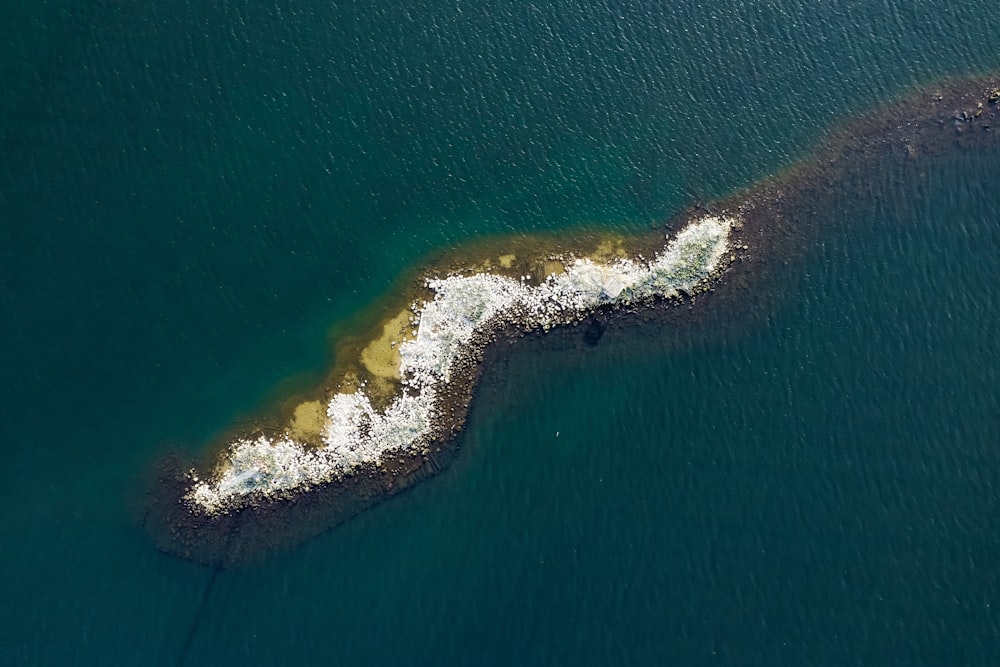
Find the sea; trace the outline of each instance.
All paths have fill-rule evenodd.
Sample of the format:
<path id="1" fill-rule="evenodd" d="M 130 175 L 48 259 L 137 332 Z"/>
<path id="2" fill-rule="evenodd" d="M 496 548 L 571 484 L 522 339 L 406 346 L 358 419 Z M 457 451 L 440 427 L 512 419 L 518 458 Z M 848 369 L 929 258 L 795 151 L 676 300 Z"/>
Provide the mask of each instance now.
<path id="1" fill-rule="evenodd" d="M 571 330 L 503 347 L 485 369 L 456 462 L 446 471 L 298 547 L 239 568 L 219 570 L 160 553 L 140 523 L 150 468 L 170 451 L 196 460 L 217 436 L 320 377 L 334 362 L 335 332 L 429 257 L 483 239 L 598 227 L 624 234 L 643 232 L 694 204 L 709 203 L 808 160 L 836 127 L 925 85 L 1000 70 L 1000 4 L 983 0 L 875 0 L 390 1 L 7 0 L 0 41 L 0 665 L 1000 665 L 1000 151 L 963 148 L 871 165 L 803 225 L 812 240 L 804 252 L 775 259 L 751 309 L 705 308 L 690 325 L 611 325 L 595 347 Z"/>

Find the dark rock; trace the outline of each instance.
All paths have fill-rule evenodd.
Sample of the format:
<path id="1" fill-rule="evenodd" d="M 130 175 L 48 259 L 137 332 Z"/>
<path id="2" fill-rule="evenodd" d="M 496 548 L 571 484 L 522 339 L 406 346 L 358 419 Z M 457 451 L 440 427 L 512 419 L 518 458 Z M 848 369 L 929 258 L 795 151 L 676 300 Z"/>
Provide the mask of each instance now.
<path id="1" fill-rule="evenodd" d="M 584 342 L 588 345 L 593 347 L 597 345 L 602 337 L 606 329 L 606 324 L 600 317 L 592 317 L 589 321 L 584 331 Z"/>

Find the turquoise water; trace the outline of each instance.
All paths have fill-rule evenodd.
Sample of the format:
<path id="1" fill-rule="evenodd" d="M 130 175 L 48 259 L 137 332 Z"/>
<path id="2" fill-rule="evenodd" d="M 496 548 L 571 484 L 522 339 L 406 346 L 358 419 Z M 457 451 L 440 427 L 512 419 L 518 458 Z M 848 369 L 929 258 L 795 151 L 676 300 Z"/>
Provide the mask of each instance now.
<path id="1" fill-rule="evenodd" d="M 450 471 L 295 551 L 248 570 L 219 573 L 158 554 L 135 523 L 146 464 L 171 448 L 196 453 L 212 435 L 261 404 L 280 379 L 328 364 L 326 330 L 386 290 L 395 275 L 428 253 L 484 234 L 570 228 L 584 222 L 637 231 L 691 203 L 746 185 L 802 157 L 833 123 L 937 77 L 995 70 L 997 9 L 989 3 L 859 2 L 828 8 L 788 1 L 764 4 L 633 3 L 626 9 L 603 3 L 531 5 L 277 3 L 253 8 L 232 4 L 19 3 L 2 30 L 0 206 L 0 447 L 2 458 L 0 664 L 207 664 L 213 662 L 480 663 L 534 662 L 992 664 L 1000 647 L 998 509 L 997 227 L 1000 155 L 960 151 L 933 161 L 874 170 L 865 198 L 844 195 L 844 210 L 816 212 L 822 244 L 781 272 L 780 287 L 757 317 L 672 331 L 613 328 L 593 350 L 569 335 L 508 350 L 485 378 L 460 459 Z"/>

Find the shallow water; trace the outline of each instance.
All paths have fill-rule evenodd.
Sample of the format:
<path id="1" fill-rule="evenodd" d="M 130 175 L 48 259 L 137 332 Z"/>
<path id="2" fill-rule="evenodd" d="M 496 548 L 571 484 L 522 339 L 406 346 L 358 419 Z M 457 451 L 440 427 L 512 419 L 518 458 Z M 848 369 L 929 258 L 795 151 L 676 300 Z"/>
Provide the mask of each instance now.
<path id="1" fill-rule="evenodd" d="M 577 662 L 990 664 L 997 647 L 998 424 L 996 197 L 1000 155 L 971 151 L 870 174 L 868 194 L 816 218 L 824 242 L 786 271 L 765 313 L 725 332 L 611 329 L 593 350 L 569 337 L 518 345 L 485 376 L 460 459 L 451 470 L 293 552 L 246 571 L 214 572 L 156 553 L 135 523 L 135 497 L 146 462 L 173 447 L 195 453 L 218 431 L 259 405 L 282 377 L 325 367 L 326 329 L 379 295 L 399 272 L 429 252 L 487 233 L 540 231 L 594 222 L 627 232 L 789 165 L 839 120 L 936 77 L 998 68 L 992 30 L 1000 15 L 989 3 L 863 3 L 827 9 L 786 1 L 752 6 L 639 3 L 626 10 L 598 3 L 525 7 L 371 3 L 360 9 L 282 2 L 267 8 L 24 3 L 6 29 L 1 65 L 10 82 L 0 93 L 0 316 L 0 445 L 3 455 L 0 662 L 15 664 L 274 662 Z"/>

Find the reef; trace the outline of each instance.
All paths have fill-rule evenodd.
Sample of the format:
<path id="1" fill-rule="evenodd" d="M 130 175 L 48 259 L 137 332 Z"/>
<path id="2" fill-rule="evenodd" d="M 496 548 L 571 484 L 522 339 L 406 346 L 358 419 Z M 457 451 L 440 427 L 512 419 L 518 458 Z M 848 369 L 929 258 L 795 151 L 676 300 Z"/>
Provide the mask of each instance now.
<path id="1" fill-rule="evenodd" d="M 497 340 L 543 334 L 556 327 L 579 326 L 588 346 L 599 342 L 609 318 L 692 305 L 701 293 L 728 292 L 729 301 L 742 301 L 766 275 L 768 262 L 787 258 L 805 243 L 810 210 L 829 202 L 833 185 L 849 180 L 879 161 L 911 161 L 968 146 L 996 143 L 997 81 L 990 78 L 947 82 L 919 91 L 834 131 L 809 159 L 722 200 L 693 207 L 646 235 L 632 239 L 606 239 L 590 248 L 537 244 L 525 250 L 504 248 L 487 257 L 439 262 L 421 271 L 405 293 L 407 303 L 378 322 L 317 394 L 297 404 L 281 425 L 232 436 L 223 443 L 213 464 L 200 469 L 173 457 L 160 462 L 143 520 L 160 549 L 208 564 L 229 566 L 299 543 L 447 467 L 456 454 L 485 355 Z"/>

